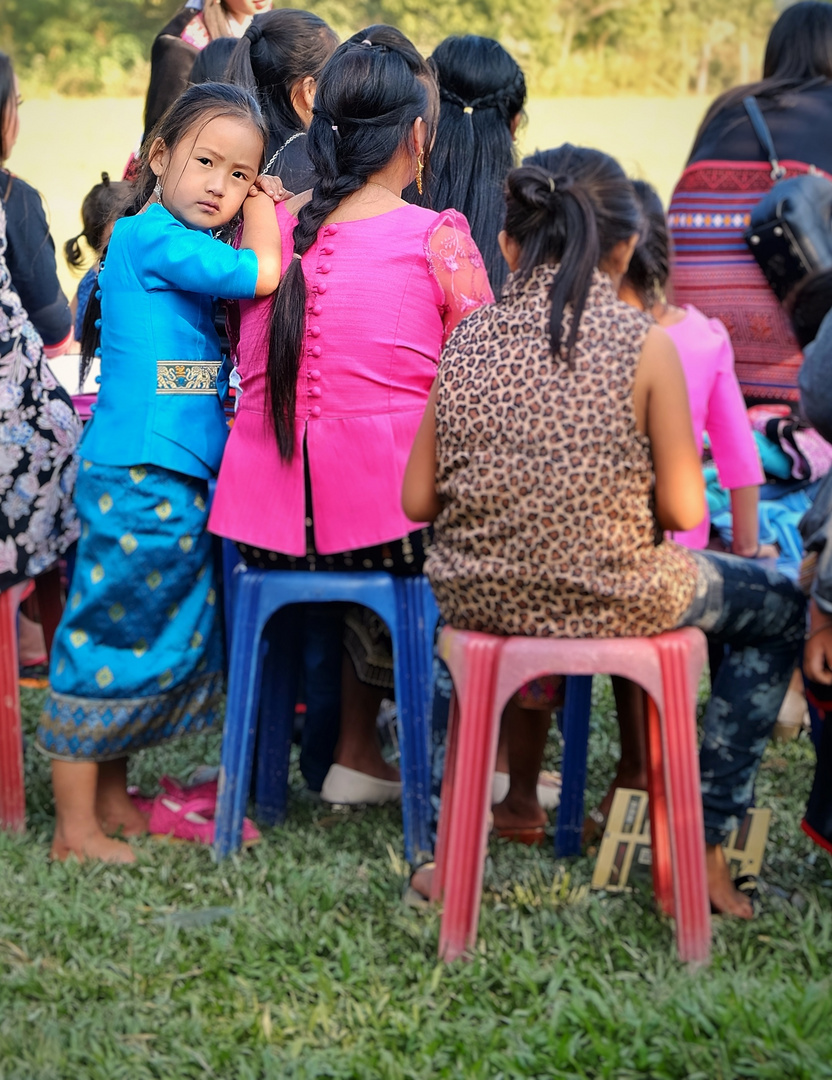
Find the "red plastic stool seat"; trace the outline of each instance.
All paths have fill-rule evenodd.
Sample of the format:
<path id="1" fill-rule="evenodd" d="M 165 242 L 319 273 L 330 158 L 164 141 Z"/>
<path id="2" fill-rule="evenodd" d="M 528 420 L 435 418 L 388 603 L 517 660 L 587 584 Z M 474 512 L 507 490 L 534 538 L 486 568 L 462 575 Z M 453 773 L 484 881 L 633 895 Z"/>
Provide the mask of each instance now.
<path id="1" fill-rule="evenodd" d="M 610 674 L 624 676 L 641 685 L 647 696 L 648 764 L 654 891 L 663 911 L 675 917 L 677 947 L 681 961 L 707 962 L 711 937 L 695 716 L 696 691 L 706 657 L 706 639 L 699 629 L 685 628 L 648 638 L 576 639 L 500 637 L 444 627 L 440 639 L 440 653 L 453 678 L 455 692 L 448 735 L 432 899 L 444 899 L 438 954 L 449 962 L 475 946 L 488 834 L 488 815 L 500 720 L 505 704 L 524 683 L 547 674 L 576 675 Z"/>
<path id="2" fill-rule="evenodd" d="M 23 831 L 25 827 L 25 802 L 21 715 L 20 709 L 17 622 L 18 606 L 28 583 L 24 582 L 0 593 L 0 828 L 12 831 Z M 49 651 L 62 611 L 60 573 L 57 567 L 35 578 L 35 583 L 46 645 Z"/>

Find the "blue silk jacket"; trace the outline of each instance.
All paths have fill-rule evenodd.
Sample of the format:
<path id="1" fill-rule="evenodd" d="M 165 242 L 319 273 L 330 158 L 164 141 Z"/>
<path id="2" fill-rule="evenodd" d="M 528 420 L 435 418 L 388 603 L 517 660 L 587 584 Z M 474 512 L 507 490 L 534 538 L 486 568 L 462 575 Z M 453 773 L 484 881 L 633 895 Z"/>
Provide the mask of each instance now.
<path id="1" fill-rule="evenodd" d="M 249 299 L 254 297 L 258 270 L 256 254 L 249 250 L 236 250 L 205 233 L 182 225 L 161 204 L 153 204 L 143 213 L 117 221 L 99 278 L 101 306 L 101 385 L 93 419 L 88 425 L 81 444 L 81 456 L 97 464 L 130 466 L 149 463 L 203 479 L 217 472 L 228 431 L 217 391 L 217 376 L 221 363 L 221 347 L 213 322 L 214 298 Z"/>

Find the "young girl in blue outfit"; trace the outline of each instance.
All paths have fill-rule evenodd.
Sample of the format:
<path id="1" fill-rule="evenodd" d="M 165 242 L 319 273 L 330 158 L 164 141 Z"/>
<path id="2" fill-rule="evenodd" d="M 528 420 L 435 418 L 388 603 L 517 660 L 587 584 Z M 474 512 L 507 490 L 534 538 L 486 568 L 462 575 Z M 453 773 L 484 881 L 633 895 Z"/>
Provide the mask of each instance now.
<path id="1" fill-rule="evenodd" d="M 147 824 L 126 792 L 126 753 L 211 726 L 217 714 L 223 685 L 221 628 L 218 617 L 210 536 L 206 533 L 208 481 L 219 465 L 227 431 L 216 383 L 222 357 L 213 322 L 214 297 L 249 298 L 271 294 L 279 280 L 279 240 L 271 198 L 253 186 L 263 164 L 267 134 L 257 103 L 245 90 L 206 83 L 185 92 L 159 122 L 146 143 L 134 214 L 117 221 L 99 277 L 101 385 L 96 412 L 83 437 L 75 498 L 82 529 L 67 607 L 53 646 L 50 676 L 52 691 L 38 726 L 38 746 L 50 756 L 57 817 L 51 857 L 91 857 L 113 862 L 134 862 L 130 845 L 106 835 L 120 830 L 127 836 L 146 832 Z M 229 223 L 242 207 L 243 225 L 240 251 L 213 239 L 210 230 Z"/>

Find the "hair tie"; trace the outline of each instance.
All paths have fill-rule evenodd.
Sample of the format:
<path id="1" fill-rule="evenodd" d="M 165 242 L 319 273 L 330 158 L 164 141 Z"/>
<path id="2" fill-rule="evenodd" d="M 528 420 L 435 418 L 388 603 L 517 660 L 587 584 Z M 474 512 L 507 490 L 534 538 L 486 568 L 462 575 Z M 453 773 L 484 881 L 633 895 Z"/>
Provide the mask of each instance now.
<path id="1" fill-rule="evenodd" d="M 302 255 L 298 253 L 293 253 L 292 258 L 293 259 L 302 260 Z"/>
<path id="2" fill-rule="evenodd" d="M 262 39 L 263 35 L 262 29 L 256 21 L 252 20 L 245 32 L 245 36 L 249 39 L 251 47 L 258 43 Z"/>
<path id="3" fill-rule="evenodd" d="M 470 105 L 465 105 L 462 110 L 464 114 L 473 114 L 474 108 Z"/>
<path id="4" fill-rule="evenodd" d="M 548 176 L 548 181 L 550 192 L 554 194 L 556 190 L 556 185 L 554 177 Z"/>
<path id="5" fill-rule="evenodd" d="M 373 42 L 368 38 L 367 38 L 362 41 L 359 43 L 363 46 L 368 46 L 372 47 L 373 46 Z"/>

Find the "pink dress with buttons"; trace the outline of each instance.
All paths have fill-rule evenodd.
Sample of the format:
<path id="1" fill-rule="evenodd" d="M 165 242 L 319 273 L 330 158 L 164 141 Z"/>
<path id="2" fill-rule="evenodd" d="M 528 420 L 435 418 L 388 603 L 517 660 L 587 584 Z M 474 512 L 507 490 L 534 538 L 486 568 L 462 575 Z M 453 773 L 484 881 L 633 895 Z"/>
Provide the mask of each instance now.
<path id="1" fill-rule="evenodd" d="M 316 551 L 324 555 L 391 542 L 417 528 L 401 511 L 402 480 L 413 439 L 421 419 L 445 339 L 464 315 L 493 299 L 482 260 L 463 215 L 407 205 L 373 218 L 325 225 L 301 261 L 307 286 L 306 339 L 298 373 L 294 458 L 288 465 L 280 459 L 268 414 L 265 375 L 271 298 L 240 302 L 240 338 L 236 357 L 242 392 L 218 478 L 209 526 L 213 532 L 257 548 L 298 556 L 306 555 L 304 441 L 310 474 Z M 275 209 L 281 230 L 284 270 L 292 259 L 294 219 L 280 203 Z"/>

